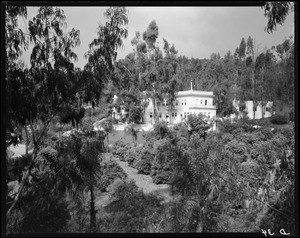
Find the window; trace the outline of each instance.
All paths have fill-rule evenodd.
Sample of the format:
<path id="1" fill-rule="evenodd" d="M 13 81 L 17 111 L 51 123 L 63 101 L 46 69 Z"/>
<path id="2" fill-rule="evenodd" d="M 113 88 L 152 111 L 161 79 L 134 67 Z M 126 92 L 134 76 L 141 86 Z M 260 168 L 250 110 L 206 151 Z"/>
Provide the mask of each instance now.
<path id="1" fill-rule="evenodd" d="M 176 106 L 178 106 L 178 100 L 176 100 Z"/>
<path id="2" fill-rule="evenodd" d="M 185 106 L 186 104 L 186 98 L 185 100 Z"/>
<path id="3" fill-rule="evenodd" d="M 168 116 L 170 115 L 166 114 L 166 118 L 170 117 Z"/>
<path id="4" fill-rule="evenodd" d="M 150 113 L 150 117 L 151 119 L 153 115 L 151 111 Z"/>
<path id="5" fill-rule="evenodd" d="M 210 112 L 208 112 L 208 116 L 210 119 Z"/>
<path id="6" fill-rule="evenodd" d="M 256 111 L 256 107 L 253 107 L 253 111 Z"/>
<path id="7" fill-rule="evenodd" d="M 186 117 L 186 112 L 184 112 L 184 117 Z"/>
<path id="8" fill-rule="evenodd" d="M 202 105 L 203 104 L 203 100 L 200 100 L 200 104 Z"/>
<path id="9" fill-rule="evenodd" d="M 174 113 L 172 113 L 172 117 L 174 117 Z"/>
<path id="10" fill-rule="evenodd" d="M 162 117 L 162 113 L 160 111 L 159 115 L 160 119 Z"/>
<path id="11" fill-rule="evenodd" d="M 179 115 L 182 117 L 182 114 Z"/>
<path id="12" fill-rule="evenodd" d="M 175 112 L 175 117 L 177 117 L 177 112 Z"/>
<path id="13" fill-rule="evenodd" d="M 207 105 L 207 100 L 205 100 L 205 105 Z"/>
<path id="14" fill-rule="evenodd" d="M 270 107 L 266 107 L 266 111 L 270 112 L 271 111 Z"/>

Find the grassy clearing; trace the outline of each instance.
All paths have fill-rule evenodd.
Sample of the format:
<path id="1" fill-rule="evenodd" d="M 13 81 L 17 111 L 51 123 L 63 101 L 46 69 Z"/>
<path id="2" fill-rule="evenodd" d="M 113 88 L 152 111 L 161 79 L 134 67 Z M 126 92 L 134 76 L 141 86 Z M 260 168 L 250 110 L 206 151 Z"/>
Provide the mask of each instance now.
<path id="1" fill-rule="evenodd" d="M 131 135 L 126 133 L 127 132 L 121 131 L 113 131 L 113 132 L 109 134 L 109 140 L 111 145 L 113 145 L 119 140 L 123 140 L 126 144 L 130 144 L 133 143 L 133 139 Z M 142 144 L 145 143 L 145 140 L 143 136 L 147 134 L 147 132 L 138 132 L 137 135 L 137 142 L 138 144 Z"/>

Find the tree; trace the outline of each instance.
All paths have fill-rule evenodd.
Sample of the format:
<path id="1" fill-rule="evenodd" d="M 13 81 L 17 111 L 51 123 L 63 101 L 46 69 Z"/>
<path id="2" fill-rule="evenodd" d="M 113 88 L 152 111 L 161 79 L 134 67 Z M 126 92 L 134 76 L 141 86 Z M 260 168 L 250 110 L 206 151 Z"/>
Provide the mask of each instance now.
<path id="1" fill-rule="evenodd" d="M 137 139 L 137 135 L 139 130 L 136 126 L 134 122 L 133 122 L 129 124 L 124 128 L 124 131 L 132 136 L 134 144 L 135 142 L 136 144 Z"/>
<path id="2" fill-rule="evenodd" d="M 112 75 L 113 69 L 117 55 L 117 49 L 122 46 L 123 42 L 122 39 L 127 37 L 128 33 L 127 29 L 123 27 L 128 24 L 128 20 L 127 11 L 124 7 L 111 7 L 105 11 L 105 16 L 108 20 L 105 25 L 98 24 L 97 33 L 97 37 L 89 45 L 89 50 L 84 56 L 89 60 L 85 66 L 84 73 L 86 77 L 90 78 L 92 84 L 85 90 L 87 94 L 87 100 L 96 102 L 98 104 L 101 92 Z"/>
<path id="3" fill-rule="evenodd" d="M 164 101 L 164 97 L 169 96 L 169 100 L 175 97 L 173 96 L 175 87 L 174 80 L 172 81 L 166 68 L 172 69 L 173 66 L 170 64 L 168 65 L 167 61 L 174 58 L 177 53 L 174 46 L 169 49 L 167 45 L 169 44 L 165 41 L 165 52 L 170 52 L 165 55 L 170 56 L 168 60 L 164 61 L 162 52 L 158 46 L 156 41 L 158 37 L 158 27 L 155 21 L 152 21 L 149 25 L 147 29 L 143 34 L 142 40 L 139 31 L 131 42 L 133 46 L 135 46 L 136 64 L 139 74 L 139 91 L 145 91 L 147 95 L 151 98 L 153 104 L 154 110 L 154 119 L 156 123 L 159 120 L 158 113 L 160 103 Z"/>
<path id="4" fill-rule="evenodd" d="M 107 119 L 107 118 L 100 121 L 100 125 L 103 129 L 104 133 L 105 132 L 107 140 L 107 149 L 109 153 L 109 132 L 110 134 L 113 130 L 113 122 L 111 118 Z"/>
<path id="5" fill-rule="evenodd" d="M 86 187 L 90 192 L 90 228 L 93 230 L 96 226 L 96 220 L 95 199 L 94 190 L 97 183 L 97 176 L 99 178 L 101 157 L 99 157 L 102 152 L 101 148 L 101 142 L 97 138 L 89 137 L 82 135 L 78 132 L 76 132 L 67 138 L 62 140 L 58 149 L 58 154 L 59 156 L 65 164 L 63 171 L 65 175 L 65 185 L 69 190 L 74 198 L 80 196 L 84 196 L 84 192 Z"/>
<path id="6" fill-rule="evenodd" d="M 19 104 L 13 100 L 7 100 L 15 103 L 8 109 L 9 120 L 16 121 L 25 127 L 30 126 L 32 134 L 34 147 L 32 159 L 22 180 L 19 190 L 7 212 L 8 217 L 20 198 L 25 184 L 28 179 L 31 170 L 37 158 L 37 153 L 40 148 L 41 142 L 49 124 L 52 120 L 61 110 L 68 103 L 76 101 L 76 93 L 80 91 L 89 92 L 93 92 L 95 79 L 93 72 L 101 76 L 101 72 L 110 72 L 112 65 L 112 59 L 116 57 L 116 50 L 118 46 L 122 44 L 122 38 L 127 34 L 125 30 L 118 27 L 123 24 L 127 24 L 127 18 L 125 7 L 120 12 L 118 8 L 109 9 L 106 13 L 111 21 L 104 27 L 100 27 L 99 32 L 99 40 L 95 40 L 92 44 L 98 47 L 95 54 L 91 51 L 88 68 L 96 67 L 95 71 L 84 70 L 81 74 L 76 75 L 72 61 L 77 58 L 76 54 L 71 50 L 80 44 L 79 31 L 73 28 L 70 32 L 64 34 L 62 27 L 66 24 L 66 20 L 63 10 L 47 6 L 38 8 L 38 14 L 33 19 L 29 21 L 29 39 L 33 44 L 33 48 L 30 60 L 31 66 L 30 70 L 18 71 L 7 70 L 7 87 L 8 95 L 14 95 L 19 100 Z M 91 101 L 95 101 L 99 95 L 91 93 L 85 98 Z M 93 61 L 93 55 L 99 60 Z M 16 72 L 20 75 L 17 77 L 13 76 Z M 38 124 L 43 124 L 39 129 Z"/>
<path id="7" fill-rule="evenodd" d="M 246 55 L 252 57 L 252 60 L 254 60 L 254 45 L 253 40 L 251 36 L 250 35 L 247 39 L 246 50 Z"/>
<path id="8" fill-rule="evenodd" d="M 31 66 L 30 70 L 7 70 L 7 83 L 8 99 L 10 106 L 8 110 L 9 120 L 15 121 L 22 125 L 27 131 L 27 126 L 30 126 L 31 130 L 34 148 L 32 161 L 23 179 L 18 193 L 15 199 L 7 213 L 9 215 L 18 200 L 36 158 L 37 152 L 44 134 L 49 124 L 55 115 L 56 115 L 63 105 L 71 100 L 74 94 L 73 65 L 71 60 L 76 58 L 76 54 L 71 50 L 80 43 L 79 38 L 79 31 L 72 29 L 69 33 L 63 34 L 62 26 L 65 24 L 65 17 L 63 11 L 58 8 L 46 7 L 39 7 L 37 16 L 29 21 L 29 36 L 30 40 L 33 44 L 33 48 L 31 56 Z M 37 125 L 39 120 L 42 124 L 42 128 L 38 130 Z M 18 101 L 10 99 L 11 95 L 14 95 Z M 15 72 L 19 74 L 19 77 L 14 77 Z M 52 59 L 54 63 L 51 64 Z"/>
<path id="9" fill-rule="evenodd" d="M 238 53 L 240 58 L 243 59 L 245 57 L 246 49 L 246 43 L 244 38 L 242 38 L 239 48 L 239 53 Z"/>
<path id="10" fill-rule="evenodd" d="M 73 127 L 78 129 L 78 126 L 80 122 L 84 116 L 85 110 L 84 108 L 79 106 L 80 105 L 66 105 L 59 114 L 61 124 L 62 123 L 67 123 L 71 122 Z"/>
<path id="11" fill-rule="evenodd" d="M 163 121 L 164 122 L 156 122 L 154 125 L 153 130 L 154 136 L 158 139 L 162 139 L 171 135 L 170 133 L 170 129 L 168 127 L 167 123 Z"/>
<path id="12" fill-rule="evenodd" d="M 204 117 L 200 114 L 196 116 L 194 115 L 189 115 L 187 121 L 188 128 L 189 134 L 190 137 L 193 133 L 196 133 L 201 137 L 205 139 L 207 132 L 207 131 L 210 127 L 207 123 L 206 121 L 205 123 Z"/>
<path id="13" fill-rule="evenodd" d="M 293 9 L 294 6 L 292 2 L 266 2 L 264 6 L 261 7 L 264 9 L 264 12 L 265 18 L 266 16 L 268 20 L 267 25 L 265 28 L 265 29 L 268 33 L 272 33 L 276 28 L 277 24 L 283 25 L 281 24 L 283 24 L 285 20 L 287 15 L 288 15 L 290 10 L 294 10 Z"/>

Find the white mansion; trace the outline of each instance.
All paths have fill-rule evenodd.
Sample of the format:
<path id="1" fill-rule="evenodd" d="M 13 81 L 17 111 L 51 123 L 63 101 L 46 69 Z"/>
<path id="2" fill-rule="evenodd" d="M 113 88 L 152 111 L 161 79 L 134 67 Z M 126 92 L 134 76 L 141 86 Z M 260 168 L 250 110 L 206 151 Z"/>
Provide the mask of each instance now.
<path id="1" fill-rule="evenodd" d="M 204 115 L 208 118 L 213 118 L 216 114 L 216 108 L 213 104 L 213 99 L 214 97 L 213 92 L 192 90 L 192 83 L 191 81 L 191 89 L 184 91 L 180 91 L 176 93 L 176 98 L 174 102 L 172 107 L 166 103 L 166 101 L 159 105 L 157 113 L 160 121 L 165 121 L 170 124 L 174 124 L 179 123 L 186 120 L 189 115 L 196 115 L 200 114 Z M 145 108 L 145 112 L 143 118 L 143 122 L 146 124 L 154 124 L 155 120 L 154 119 L 154 107 L 153 102 L 150 98 L 146 99 L 149 103 L 147 107 Z"/>
<path id="2" fill-rule="evenodd" d="M 159 121 L 165 121 L 169 124 L 176 124 L 185 121 L 189 115 L 196 115 L 201 114 L 205 116 L 208 120 L 212 119 L 216 117 L 216 107 L 213 103 L 214 95 L 212 91 L 203 91 L 193 90 L 191 81 L 191 90 L 180 91 L 175 94 L 176 98 L 172 106 L 167 104 L 166 100 L 165 100 L 157 105 L 157 113 Z M 265 102 L 262 106 L 262 102 L 257 102 L 257 106 L 255 109 L 253 106 L 253 101 L 245 101 L 245 107 L 244 112 L 240 112 L 239 107 L 239 101 L 233 99 L 233 105 L 237 110 L 238 114 L 233 114 L 229 117 L 232 119 L 235 118 L 239 118 L 243 117 L 245 113 L 250 119 L 254 119 L 254 109 L 255 111 L 255 119 L 259 119 L 265 117 L 272 117 L 272 110 L 273 102 Z M 154 106 L 153 102 L 151 98 L 143 99 L 148 101 L 148 106 L 145 108 L 143 118 L 143 124 L 152 125 L 155 123 L 154 114 Z M 117 111 L 116 108 L 113 108 L 112 116 L 118 120 L 120 120 L 127 117 L 128 111 L 125 111 L 124 107 L 121 106 L 120 111 Z M 113 99 L 115 101 L 118 97 L 115 95 Z"/>

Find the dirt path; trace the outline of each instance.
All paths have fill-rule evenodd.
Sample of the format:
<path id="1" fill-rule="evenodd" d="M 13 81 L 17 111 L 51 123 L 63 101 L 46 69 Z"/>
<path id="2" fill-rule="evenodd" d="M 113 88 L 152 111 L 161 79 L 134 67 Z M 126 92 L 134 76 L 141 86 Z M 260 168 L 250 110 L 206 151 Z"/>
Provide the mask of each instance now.
<path id="1" fill-rule="evenodd" d="M 133 179 L 138 187 L 143 190 L 145 194 L 153 193 L 164 198 L 164 202 L 169 202 L 172 198 L 170 185 L 164 184 L 157 184 L 153 183 L 153 181 L 150 175 L 138 174 L 138 170 L 129 166 L 127 162 L 121 161 L 120 159 L 113 156 L 109 153 L 105 153 L 104 155 L 106 158 L 110 158 L 117 162 L 123 169 L 126 174 L 127 174 L 128 178 L 129 179 Z"/>

